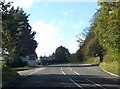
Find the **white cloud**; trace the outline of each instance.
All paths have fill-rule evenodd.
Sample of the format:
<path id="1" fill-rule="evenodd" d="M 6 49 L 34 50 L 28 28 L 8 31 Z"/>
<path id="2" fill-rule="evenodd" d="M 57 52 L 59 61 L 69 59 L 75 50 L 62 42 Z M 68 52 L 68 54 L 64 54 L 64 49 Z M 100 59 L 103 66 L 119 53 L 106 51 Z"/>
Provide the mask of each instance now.
<path id="1" fill-rule="evenodd" d="M 65 10 L 64 9 L 63 14 L 67 16 L 68 15 L 74 12 L 74 10 L 70 9 L 72 10 Z"/>
<path id="2" fill-rule="evenodd" d="M 80 29 L 84 24 L 84 22 L 82 21 L 77 22 L 76 24 L 72 24 L 72 28 L 73 27 L 76 29 Z"/>
<path id="3" fill-rule="evenodd" d="M 35 25 L 34 23 L 32 27 L 34 31 L 36 31 L 35 41 L 36 39 L 38 43 L 39 43 L 37 48 L 36 51 L 38 55 L 38 56 L 43 55 L 44 55 L 44 52 L 48 57 L 48 55 L 53 53 L 57 47 L 63 44 L 63 40 L 62 36 L 60 32 L 60 26 L 59 26 L 54 22 L 46 23 L 42 21 L 39 21 L 35 23 Z"/>
<path id="4" fill-rule="evenodd" d="M 69 46 L 70 50 L 69 48 L 70 53 L 75 53 L 78 49 L 79 48 L 78 45 L 77 38 L 75 37 L 73 39 L 72 37 L 70 44 L 70 48 Z"/>

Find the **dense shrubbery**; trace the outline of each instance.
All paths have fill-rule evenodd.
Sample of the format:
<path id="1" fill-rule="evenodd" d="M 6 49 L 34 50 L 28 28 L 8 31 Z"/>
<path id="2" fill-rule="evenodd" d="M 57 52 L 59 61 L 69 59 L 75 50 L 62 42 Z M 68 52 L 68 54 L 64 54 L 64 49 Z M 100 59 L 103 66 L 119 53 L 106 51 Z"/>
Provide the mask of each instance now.
<path id="1" fill-rule="evenodd" d="M 0 19 L 0 24 L 2 24 L 2 49 L 3 57 L 6 56 L 8 57 L 7 62 L 6 62 L 9 67 L 25 66 L 24 65 L 24 63 L 22 63 L 20 58 L 22 57 L 20 56 L 24 57 L 28 55 L 34 55 L 36 54 L 35 50 L 37 46 L 37 43 L 35 39 L 34 41 L 34 37 L 36 33 L 37 32 L 32 31 L 32 29 L 28 21 L 29 21 L 28 19 L 29 15 L 26 14 L 23 10 L 24 9 L 19 8 L 19 7 L 15 9 L 11 2 L 0 1 L 0 6 L 1 4 L 0 10 L 2 13 L 2 19 Z"/>
<path id="2" fill-rule="evenodd" d="M 79 60 L 83 61 L 84 60 L 89 60 L 89 57 L 94 57 L 98 56 L 99 57 L 101 62 L 104 61 L 108 62 L 118 61 L 120 58 L 119 56 L 120 54 L 119 46 L 120 42 L 119 37 L 120 39 L 120 26 L 119 22 L 120 20 L 120 16 L 118 16 L 120 13 L 120 2 L 101 2 L 97 4 L 100 6 L 100 7 L 94 15 L 91 21 L 91 23 L 90 27 L 85 29 L 86 31 L 87 29 L 87 33 L 83 33 L 86 34 L 86 38 L 82 43 L 82 44 L 80 43 L 80 47 L 76 54 Z M 82 39 L 78 39 L 80 40 Z M 78 41 L 80 42 L 82 41 Z"/>
<path id="3" fill-rule="evenodd" d="M 2 87 L 7 87 L 13 83 L 20 77 L 18 73 L 14 70 L 13 70 L 7 66 L 3 64 L 2 67 Z"/>
<path id="4" fill-rule="evenodd" d="M 89 61 L 89 63 L 93 61 L 93 60 L 90 59 L 93 57 L 99 57 L 100 61 L 100 62 L 104 62 L 101 64 L 101 68 L 103 66 L 105 69 L 109 71 L 117 74 L 118 70 L 118 60 L 120 63 L 120 15 L 120 1 L 115 1 L 117 2 L 99 2 L 98 4 L 100 7 L 94 15 L 91 21 L 91 23 L 90 27 L 85 29 L 85 34 L 84 32 L 86 38 L 81 44 L 81 40 L 83 39 L 79 39 L 78 41 L 80 45 L 80 47 L 77 52 L 76 55 L 78 60 L 83 61 Z M 111 66 L 115 64 L 117 66 Z M 86 32 L 87 30 L 87 34 Z"/>

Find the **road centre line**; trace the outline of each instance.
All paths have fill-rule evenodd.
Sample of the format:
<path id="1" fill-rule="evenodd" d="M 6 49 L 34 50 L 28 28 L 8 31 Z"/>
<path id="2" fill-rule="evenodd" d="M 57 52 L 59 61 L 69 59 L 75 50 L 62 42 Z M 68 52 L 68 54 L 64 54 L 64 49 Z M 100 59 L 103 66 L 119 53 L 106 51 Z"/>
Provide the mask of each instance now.
<path id="1" fill-rule="evenodd" d="M 62 66 L 61 69 L 62 71 Z"/>
<path id="2" fill-rule="evenodd" d="M 99 87 L 102 87 L 100 88 L 107 89 L 102 86 L 86 78 L 85 77 L 86 80 L 94 84 Z"/>
<path id="3" fill-rule="evenodd" d="M 65 75 L 66 75 L 64 71 L 61 72 Z"/>
<path id="4" fill-rule="evenodd" d="M 70 78 L 68 79 L 80 88 L 83 89 L 85 89 L 73 80 Z"/>
<path id="5" fill-rule="evenodd" d="M 104 88 L 102 89 L 107 89 L 102 86 L 86 78 L 83 78 L 90 82 L 94 84 L 99 87 Z M 75 71 L 74 72 L 75 74 L 80 75 L 80 74 Z"/>
<path id="6" fill-rule="evenodd" d="M 69 67 L 70 71 L 71 70 L 73 69 Z"/>
<path id="7" fill-rule="evenodd" d="M 71 78 L 67 77 L 70 81 L 80 88 L 83 89 L 83 87 L 78 84 L 73 80 Z M 61 72 L 65 75 L 66 75 L 64 71 Z"/>
<path id="8" fill-rule="evenodd" d="M 74 72 L 75 74 L 80 75 L 80 74 L 75 71 Z"/>

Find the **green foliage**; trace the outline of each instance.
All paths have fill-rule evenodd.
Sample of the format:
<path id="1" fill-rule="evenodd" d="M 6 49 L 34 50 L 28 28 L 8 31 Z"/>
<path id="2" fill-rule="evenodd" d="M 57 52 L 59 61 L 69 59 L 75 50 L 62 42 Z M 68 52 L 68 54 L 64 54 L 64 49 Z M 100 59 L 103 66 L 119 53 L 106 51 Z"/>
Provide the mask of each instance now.
<path id="1" fill-rule="evenodd" d="M 13 83 L 20 77 L 18 73 L 14 70 L 11 69 L 5 65 L 3 65 L 2 68 L 2 87 L 7 87 Z"/>
<path id="2" fill-rule="evenodd" d="M 7 51 L 9 55 L 9 59 L 6 61 L 10 62 L 8 64 L 16 66 L 18 66 L 16 65 L 20 66 L 19 64 L 23 65 L 22 64 L 19 57 L 33 54 L 37 54 L 35 52 L 36 46 L 37 48 L 37 43 L 35 39 L 34 41 L 34 37 L 36 33 L 37 32 L 32 32 L 31 30 L 31 26 L 30 26 L 28 21 L 29 21 L 28 19 L 29 15 L 28 15 L 21 9 L 19 7 L 16 9 L 12 6 L 10 2 L 6 3 L 4 2 L 0 2 L 0 6 L 1 5 L 3 6 L 0 8 L 2 12 L 2 40 L 3 40 L 2 44 L 3 54 L 6 54 Z"/>
<path id="3" fill-rule="evenodd" d="M 120 55 L 120 39 L 119 41 L 120 35 L 120 15 L 119 17 L 120 11 L 120 2 L 99 2 L 98 4 L 100 7 L 96 13 L 94 15 L 91 21 L 90 27 L 85 29 L 86 30 L 88 30 L 86 35 L 85 36 L 86 38 L 83 42 L 82 40 L 82 44 L 80 43 L 80 47 L 76 54 L 78 59 L 82 61 L 90 59 L 88 58 L 90 57 L 94 57 L 99 56 L 101 62 L 104 61 L 111 62 L 115 61 L 119 61 L 120 57 L 119 55 Z M 77 41 L 79 42 L 81 41 Z"/>
<path id="4" fill-rule="evenodd" d="M 76 58 L 76 54 L 71 54 L 69 58 L 68 56 L 68 60 L 67 58 L 68 62 L 74 63 L 81 62 Z"/>
<path id="5" fill-rule="evenodd" d="M 82 63 L 87 64 L 99 64 L 100 62 L 99 57 L 90 57 L 89 59 L 82 61 Z"/>
<path id="6" fill-rule="evenodd" d="M 99 14 L 96 20 L 97 25 L 95 29 L 98 34 L 100 43 L 102 46 L 108 49 L 112 48 L 113 49 L 118 51 L 119 48 L 118 47 L 119 43 L 120 45 L 120 41 L 119 39 L 120 35 L 118 34 L 120 34 L 119 23 L 120 19 L 118 15 L 120 11 L 119 12 L 120 8 L 118 7 L 120 4 L 120 2 L 102 2 L 98 4 L 101 6 L 101 7 L 98 12 L 99 12 Z"/>
<path id="7" fill-rule="evenodd" d="M 64 46 L 60 46 L 56 49 L 55 53 L 55 57 L 56 61 L 61 62 L 67 62 L 67 58 L 68 58 L 70 54 L 67 48 L 63 47 Z"/>
<path id="8" fill-rule="evenodd" d="M 100 64 L 100 67 L 107 71 L 120 76 L 120 73 L 118 63 L 117 61 L 112 61 L 114 62 L 104 62 Z"/>

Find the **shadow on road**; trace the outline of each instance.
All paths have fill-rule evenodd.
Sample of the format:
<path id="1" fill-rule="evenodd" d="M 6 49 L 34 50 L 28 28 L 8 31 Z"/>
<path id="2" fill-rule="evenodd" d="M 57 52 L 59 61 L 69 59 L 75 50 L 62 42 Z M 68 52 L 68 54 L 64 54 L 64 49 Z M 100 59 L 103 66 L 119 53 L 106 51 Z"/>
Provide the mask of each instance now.
<path id="1" fill-rule="evenodd" d="M 71 75 L 55 74 L 41 74 L 39 75 L 35 74 L 37 75 L 32 75 L 22 79 L 18 81 L 17 81 L 15 85 L 9 88 L 6 89 L 28 89 L 26 88 L 31 89 L 31 88 L 34 89 L 38 88 L 41 89 L 49 89 L 47 88 L 51 89 L 56 88 L 54 89 L 58 88 L 62 89 L 63 88 L 74 88 L 72 89 L 78 88 L 74 83 L 69 80 L 69 78 L 73 80 L 76 83 L 83 87 L 83 89 L 104 89 L 102 88 L 103 86 L 106 89 L 120 89 L 120 86 L 118 86 L 118 79 L 116 78 L 104 78 L 99 76 L 89 75 L 79 75 L 81 76 L 75 75 Z M 101 87 L 97 86 L 98 83 L 102 87 Z M 94 82 L 89 82 L 92 81 Z M 89 81 L 87 80 L 91 80 Z"/>
<path id="2" fill-rule="evenodd" d="M 99 66 L 99 64 L 79 64 L 75 65 L 77 64 L 66 65 L 62 64 L 64 65 L 59 65 L 55 64 L 57 65 L 43 65 L 41 66 L 48 67 L 90 67 L 95 66 Z"/>

